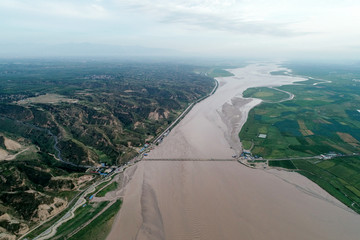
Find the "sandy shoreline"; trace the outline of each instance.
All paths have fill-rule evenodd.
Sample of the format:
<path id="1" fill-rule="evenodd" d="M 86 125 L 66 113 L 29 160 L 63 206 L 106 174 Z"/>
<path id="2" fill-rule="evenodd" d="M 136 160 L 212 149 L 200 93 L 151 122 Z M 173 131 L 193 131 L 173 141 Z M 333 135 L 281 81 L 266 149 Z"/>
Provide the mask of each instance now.
<path id="1" fill-rule="evenodd" d="M 252 108 L 262 101 L 258 99 L 246 99 L 242 98 L 242 92 L 251 87 L 267 86 L 272 87 L 279 86 L 305 80 L 305 78 L 274 75 L 270 75 L 269 72 L 274 71 L 285 70 L 274 64 L 251 64 L 244 68 L 232 69 L 227 70 L 236 75 L 231 77 L 217 78 L 220 86 L 212 96 L 197 104 L 193 108 L 179 124 L 171 131 L 169 135 L 159 147 L 150 152 L 148 158 L 164 159 L 171 158 L 230 158 L 234 155 L 239 155 L 242 149 L 238 134 L 247 119 L 248 113 Z"/>
<path id="2" fill-rule="evenodd" d="M 214 162 L 144 161 L 128 169 L 129 180 L 124 189 L 124 201 L 108 239 L 215 239 L 350 239 L 357 239 L 360 234 L 360 216 L 354 213 L 311 181 L 297 173 L 250 169 L 236 162 Z M 274 64 L 252 64 L 244 68 L 229 70 L 236 76 L 216 79 L 221 83 L 215 94 L 196 105 L 171 132 L 158 147 L 149 154 L 149 158 L 171 159 L 182 158 L 229 158 L 241 150 L 238 133 L 245 122 L 250 109 L 261 101 L 254 99 L 241 99 L 241 93 L 249 87 L 268 86 L 280 86 L 305 79 L 286 76 L 271 76 L 268 72 L 282 70 Z"/>

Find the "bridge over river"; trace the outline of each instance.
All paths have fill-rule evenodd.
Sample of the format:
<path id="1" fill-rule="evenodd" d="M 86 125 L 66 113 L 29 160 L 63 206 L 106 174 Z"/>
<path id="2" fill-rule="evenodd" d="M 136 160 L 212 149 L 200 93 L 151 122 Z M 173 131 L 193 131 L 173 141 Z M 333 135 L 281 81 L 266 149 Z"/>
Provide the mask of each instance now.
<path id="1" fill-rule="evenodd" d="M 167 159 L 153 158 L 144 158 L 143 161 L 213 161 L 237 161 L 237 159 L 204 159 L 188 158 L 172 158 Z"/>
<path id="2" fill-rule="evenodd" d="M 231 158 L 233 159 L 227 158 L 229 159 L 210 158 L 209 159 L 195 158 L 143 158 L 143 161 L 238 161 L 245 160 L 245 159 Z M 263 162 L 270 161 L 280 161 L 299 160 L 304 160 L 319 159 L 322 157 L 317 155 L 318 156 L 302 157 L 283 158 L 275 159 L 264 159 L 260 158 L 254 159 L 246 159 L 248 161 L 265 161 Z M 342 157 L 345 157 L 347 155 L 342 155 Z M 352 156 L 354 155 L 350 155 L 348 156 Z"/>

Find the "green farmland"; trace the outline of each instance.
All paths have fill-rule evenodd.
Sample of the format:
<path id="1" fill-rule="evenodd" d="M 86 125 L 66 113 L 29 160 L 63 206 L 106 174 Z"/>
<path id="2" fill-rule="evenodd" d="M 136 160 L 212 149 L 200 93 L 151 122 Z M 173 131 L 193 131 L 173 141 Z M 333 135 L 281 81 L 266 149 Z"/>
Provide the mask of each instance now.
<path id="1" fill-rule="evenodd" d="M 297 84 L 278 87 L 284 91 L 289 92 L 295 95 L 294 99 L 281 102 L 264 102 L 250 111 L 249 116 L 239 135 L 246 149 L 251 149 L 252 154 L 269 159 L 289 158 L 289 161 L 269 161 L 270 166 L 294 169 L 318 184 L 338 199 L 356 211 L 360 213 L 360 159 L 358 155 L 360 151 L 360 80 L 360 72 L 357 67 L 350 66 L 333 68 L 333 66 L 317 66 L 291 65 L 290 67 L 296 75 L 310 76 L 308 80 Z M 244 97 L 256 97 L 267 101 L 273 89 L 256 88 L 245 90 Z M 326 154 L 332 152 L 344 156 L 328 160 L 291 160 L 291 158 L 317 156 L 321 154 Z M 266 138 L 260 138 L 258 134 L 266 134 Z M 279 97 L 274 94 L 270 97 Z"/>
<path id="2" fill-rule="evenodd" d="M 360 126 L 360 112 L 356 111 L 360 108 L 360 96 L 355 93 L 337 95 L 339 89 L 333 88 L 330 84 L 315 85 L 303 81 L 303 85 L 285 86 L 280 88 L 295 94 L 295 99 L 279 103 L 263 103 L 250 111 L 248 120 L 240 133 L 240 140 L 255 143 L 251 153 L 269 158 L 297 157 L 302 156 L 312 156 L 332 151 L 346 154 L 350 154 L 359 152 Z M 258 137 L 262 133 L 268 136 L 264 139 Z"/>
<path id="3" fill-rule="evenodd" d="M 321 160 L 317 159 L 305 160 L 269 161 L 269 165 L 273 167 L 279 167 L 294 170 L 305 176 L 320 186 L 343 203 L 357 212 L 360 213 L 360 171 L 360 159 L 357 155 L 353 157 L 341 157 L 328 160 Z"/>
<path id="4" fill-rule="evenodd" d="M 94 217 L 110 203 L 108 202 L 103 202 L 99 203 L 88 203 L 88 204 L 81 207 L 75 211 L 75 217 L 72 219 L 62 224 L 57 230 L 57 232 L 53 239 L 67 239 L 69 234 L 70 235 L 84 224 L 88 221 L 92 219 Z"/>
<path id="5" fill-rule="evenodd" d="M 259 98 L 267 102 L 278 102 L 287 99 L 289 96 L 290 95 L 286 93 L 278 90 L 274 88 L 263 87 L 260 87 L 256 88 L 252 88 L 248 89 L 243 93 L 243 97 L 248 98 Z"/>
<path id="6" fill-rule="evenodd" d="M 111 183 L 106 187 L 96 194 L 96 197 L 103 197 L 107 194 L 106 193 L 116 190 L 118 186 L 118 183 L 117 182 L 113 182 Z"/>
<path id="7" fill-rule="evenodd" d="M 120 209 L 122 202 L 121 200 L 118 200 L 112 205 L 97 218 L 84 228 L 81 230 L 76 234 L 69 239 L 72 240 L 78 240 L 82 239 L 93 240 L 101 240 L 106 238 L 109 233 L 110 233 L 113 222 L 117 213 Z"/>
<path id="8" fill-rule="evenodd" d="M 326 160 L 321 161 L 317 159 L 307 161 L 301 160 L 291 160 L 299 171 L 297 171 L 316 183 L 332 195 L 356 212 L 360 213 L 360 157 L 356 156 L 357 157 L 343 157 Z"/>

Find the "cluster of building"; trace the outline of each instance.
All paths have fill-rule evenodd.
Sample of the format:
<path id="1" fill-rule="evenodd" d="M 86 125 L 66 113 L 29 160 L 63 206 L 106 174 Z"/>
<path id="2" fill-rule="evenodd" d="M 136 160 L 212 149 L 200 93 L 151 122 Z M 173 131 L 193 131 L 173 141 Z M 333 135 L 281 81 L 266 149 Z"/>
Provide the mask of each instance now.
<path id="1" fill-rule="evenodd" d="M 139 151 L 140 154 L 144 152 L 149 146 L 149 144 L 147 143 L 145 144 L 144 145 Z"/>
<path id="2" fill-rule="evenodd" d="M 107 166 L 104 162 L 103 164 L 102 162 L 100 167 L 96 167 L 94 170 L 90 171 L 91 173 L 98 174 L 102 176 L 106 176 L 115 171 L 118 168 L 115 166 Z"/>
<path id="3" fill-rule="evenodd" d="M 252 161 L 256 160 L 260 160 L 264 159 L 260 156 L 256 155 L 252 155 L 252 153 L 248 150 L 243 150 L 243 151 L 240 155 L 240 159 L 251 161 L 254 160 Z"/>
<path id="4" fill-rule="evenodd" d="M 155 143 L 158 144 L 159 144 L 163 141 L 164 137 L 168 136 L 170 132 L 170 130 L 167 130 L 166 132 L 157 139 Z"/>
<path id="5" fill-rule="evenodd" d="M 340 153 L 330 152 L 326 154 L 321 154 L 319 158 L 323 160 L 327 160 L 331 159 L 335 157 L 343 156 L 344 155 Z"/>
<path id="6" fill-rule="evenodd" d="M 114 79 L 114 76 L 105 74 L 99 75 L 94 74 L 94 75 L 85 76 L 84 79 L 91 80 L 107 80 Z"/>

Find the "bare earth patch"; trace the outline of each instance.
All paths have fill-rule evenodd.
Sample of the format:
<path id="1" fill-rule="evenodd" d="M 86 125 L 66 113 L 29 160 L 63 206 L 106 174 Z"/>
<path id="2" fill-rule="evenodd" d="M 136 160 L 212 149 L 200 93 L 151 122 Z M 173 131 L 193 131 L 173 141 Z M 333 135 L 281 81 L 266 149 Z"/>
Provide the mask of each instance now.
<path id="1" fill-rule="evenodd" d="M 17 142 L 8 138 L 4 137 L 4 143 L 6 147 L 7 150 L 18 150 L 22 147 L 21 144 L 20 144 Z"/>
<path id="2" fill-rule="evenodd" d="M 144 123 L 139 122 L 135 122 L 134 125 L 134 129 L 136 129 L 140 127 L 141 128 L 145 127 L 144 126 Z"/>
<path id="3" fill-rule="evenodd" d="M 42 95 L 35 97 L 24 99 L 17 102 L 19 104 L 41 103 L 48 104 L 54 104 L 62 102 L 73 103 L 75 103 L 79 101 L 76 99 L 71 99 L 61 95 L 57 94 L 44 94 L 46 95 Z"/>
<path id="4" fill-rule="evenodd" d="M 310 138 L 306 137 L 305 140 L 311 145 L 315 145 L 315 142 Z"/>
<path id="5" fill-rule="evenodd" d="M 323 119 L 317 119 L 319 120 L 314 120 L 315 123 L 319 123 L 328 124 L 332 124 L 332 123 Z"/>
<path id="6" fill-rule="evenodd" d="M 13 160 L 19 155 L 29 150 L 31 148 L 30 147 L 23 149 L 24 150 L 17 152 L 19 153 L 14 154 L 10 154 L 4 150 L 0 149 L 0 161 L 3 160 Z"/>
<path id="7" fill-rule="evenodd" d="M 159 118 L 159 114 L 156 112 L 150 112 L 148 118 L 152 120 L 158 120 Z"/>
<path id="8" fill-rule="evenodd" d="M 303 136 L 309 136 L 314 135 L 314 133 L 306 127 L 306 126 L 303 120 L 298 120 L 298 123 L 300 128 L 300 132 L 301 132 Z"/>
<path id="9" fill-rule="evenodd" d="M 328 145 L 331 146 L 331 147 L 336 149 L 344 153 L 349 155 L 353 153 L 352 152 L 342 147 L 331 143 L 327 141 L 323 141 L 323 143 Z"/>
<path id="10" fill-rule="evenodd" d="M 2 231 L 1 230 L 2 228 L 0 227 L 0 239 L 3 240 L 16 240 L 16 236 L 11 234 L 6 233 Z"/>
<path id="11" fill-rule="evenodd" d="M 93 175 L 83 175 L 85 176 L 80 176 L 77 181 L 77 185 L 82 185 L 80 184 L 85 183 L 92 180 L 94 177 Z"/>
<path id="12" fill-rule="evenodd" d="M 59 198 L 54 198 L 54 202 L 51 204 L 42 204 L 38 206 L 38 216 L 38 220 L 42 221 L 43 221 L 49 218 L 50 217 L 55 215 L 62 211 L 67 205 L 67 201 Z M 36 220 L 37 220 L 37 219 L 33 219 Z"/>
<path id="13" fill-rule="evenodd" d="M 4 143 L 6 150 L 0 148 L 0 161 L 3 160 L 11 160 L 15 159 L 18 155 L 23 153 L 24 152 L 29 150 L 31 148 L 29 147 L 22 149 L 24 147 L 19 143 L 2 135 L 0 135 L 4 140 Z M 7 152 L 10 151 L 14 151 L 17 153 L 11 152 Z M 19 152 L 16 152 L 17 151 Z"/>
<path id="14" fill-rule="evenodd" d="M 9 155 L 7 151 L 0 148 L 0 161 L 5 160 L 7 159 L 8 155 Z"/>
<path id="15" fill-rule="evenodd" d="M 349 134 L 347 133 L 337 132 L 337 135 L 345 142 L 355 147 L 359 147 L 359 141 Z"/>
<path id="16" fill-rule="evenodd" d="M 170 112 L 167 110 L 166 110 L 162 113 L 157 112 L 159 111 L 150 112 L 148 118 L 152 120 L 158 120 L 163 118 L 167 119 L 168 117 Z"/>

